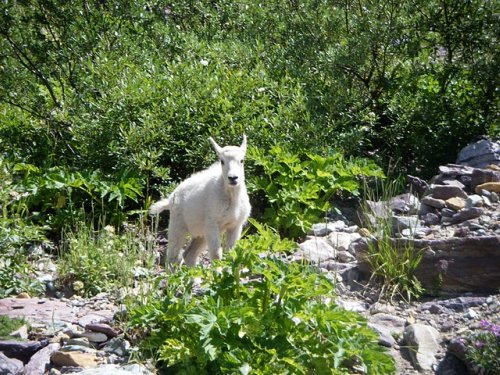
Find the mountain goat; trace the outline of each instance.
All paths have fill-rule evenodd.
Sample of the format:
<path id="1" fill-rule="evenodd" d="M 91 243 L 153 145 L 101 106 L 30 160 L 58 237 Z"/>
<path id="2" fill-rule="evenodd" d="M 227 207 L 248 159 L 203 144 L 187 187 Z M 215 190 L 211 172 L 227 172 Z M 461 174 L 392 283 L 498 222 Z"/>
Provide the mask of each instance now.
<path id="1" fill-rule="evenodd" d="M 224 249 L 232 248 L 241 235 L 243 225 L 250 215 L 251 208 L 245 184 L 244 167 L 244 160 L 247 142 L 245 134 L 241 146 L 228 146 L 221 148 L 210 136 L 209 140 L 220 160 L 203 171 L 194 174 L 179 185 L 168 197 L 153 204 L 150 208 L 150 214 L 158 214 L 166 209 L 170 210 L 170 219 L 168 232 L 167 263 L 179 262 L 179 255 L 186 242 L 186 237 L 189 232 L 192 238 L 191 242 L 184 252 L 183 257 L 185 264 L 189 266 L 196 265 L 200 254 L 208 247 L 208 254 L 211 261 L 222 258 L 221 235 L 225 237 Z"/>

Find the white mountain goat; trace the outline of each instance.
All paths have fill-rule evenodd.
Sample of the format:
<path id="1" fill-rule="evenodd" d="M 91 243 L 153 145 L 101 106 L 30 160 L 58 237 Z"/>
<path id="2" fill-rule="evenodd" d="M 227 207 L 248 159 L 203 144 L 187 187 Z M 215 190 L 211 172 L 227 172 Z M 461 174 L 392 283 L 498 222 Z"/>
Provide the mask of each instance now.
<path id="1" fill-rule="evenodd" d="M 209 140 L 216 152 L 220 160 L 201 172 L 196 173 L 184 181 L 173 191 L 169 197 L 153 204 L 150 208 L 150 214 L 158 214 L 166 209 L 170 210 L 170 218 L 168 234 L 167 257 L 167 263 L 179 262 L 179 255 L 186 242 L 186 237 L 189 232 L 192 238 L 191 242 L 184 252 L 183 257 L 185 264 L 189 266 L 196 265 L 200 254 L 208 247 L 208 253 L 210 260 L 221 259 L 222 255 L 221 242 L 221 235 L 225 237 L 224 250 L 232 248 L 241 235 L 243 225 L 250 215 L 251 208 L 245 184 L 244 167 L 244 159 L 246 152 L 246 135 L 244 134 L 241 146 L 227 146 L 222 149 L 210 136 Z"/>

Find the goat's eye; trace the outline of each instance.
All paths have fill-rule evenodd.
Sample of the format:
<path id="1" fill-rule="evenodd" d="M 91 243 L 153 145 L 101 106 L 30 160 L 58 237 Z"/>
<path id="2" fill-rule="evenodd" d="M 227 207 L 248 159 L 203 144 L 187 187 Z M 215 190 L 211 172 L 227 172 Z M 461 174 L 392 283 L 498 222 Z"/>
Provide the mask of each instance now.
<path id="1" fill-rule="evenodd" d="M 243 159 L 239 162 L 242 164 L 244 164 L 244 160 Z"/>
<path id="2" fill-rule="evenodd" d="M 222 165 L 226 164 L 225 163 L 224 160 L 220 159 L 222 160 L 220 160 Z"/>

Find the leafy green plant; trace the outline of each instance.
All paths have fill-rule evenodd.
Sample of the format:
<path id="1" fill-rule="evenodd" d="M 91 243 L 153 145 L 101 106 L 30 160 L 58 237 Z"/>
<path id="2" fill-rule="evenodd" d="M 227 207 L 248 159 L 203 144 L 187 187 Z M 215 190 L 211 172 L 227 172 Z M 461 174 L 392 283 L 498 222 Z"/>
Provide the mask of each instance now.
<path id="1" fill-rule="evenodd" d="M 60 258 L 58 264 L 59 282 L 63 285 L 73 289 L 73 291 L 86 296 L 93 295 L 103 291 L 113 291 L 123 287 L 133 287 L 136 277 L 148 276 L 154 267 L 153 240 L 148 236 L 149 228 L 139 227 L 132 226 L 120 233 L 115 233 L 114 227 L 108 226 L 95 230 L 92 223 L 82 222 L 74 230 L 67 229 L 63 235 L 63 244 L 60 249 Z"/>
<path id="2" fill-rule="evenodd" d="M 479 367 L 480 370 L 484 372 L 494 374 L 500 367 L 500 325 L 494 323 L 486 320 L 480 320 L 480 332 L 463 341 L 467 343 L 466 359 L 474 366 Z"/>
<path id="3" fill-rule="evenodd" d="M 13 338 L 9 335 L 24 325 L 27 325 L 28 323 L 24 317 L 20 317 L 11 318 L 6 315 L 0 315 L 0 340 L 12 339 Z"/>
<path id="4" fill-rule="evenodd" d="M 35 269 L 25 254 L 12 252 L 2 253 L 0 250 L 0 298 L 4 298 L 12 295 L 16 295 L 22 292 L 26 292 L 31 295 L 42 295 L 45 291 L 45 284 L 35 278 Z"/>
<path id="5" fill-rule="evenodd" d="M 320 221 L 331 207 L 330 201 L 334 194 L 341 194 L 345 193 L 357 195 L 363 178 L 384 176 L 382 170 L 372 162 L 362 159 L 346 159 L 341 154 L 337 153 L 327 157 L 308 153 L 298 154 L 286 151 L 283 147 L 273 146 L 268 153 L 252 147 L 249 151 L 249 157 L 256 166 L 255 176 L 250 179 L 249 184 L 250 190 L 265 196 L 264 210 L 262 220 L 278 229 L 281 235 L 293 238 L 304 235 L 314 222 Z"/>
<path id="6" fill-rule="evenodd" d="M 396 296 L 404 298 L 408 301 L 421 295 L 423 291 L 420 281 L 416 278 L 415 273 L 422 259 L 422 252 L 415 249 L 411 240 L 395 239 L 393 233 L 393 219 L 390 201 L 399 191 L 401 187 L 401 180 L 397 178 L 382 180 L 375 180 L 372 185 L 365 183 L 363 209 L 367 219 L 364 224 L 369 229 L 373 236 L 368 242 L 368 253 L 366 259 L 370 265 L 372 272 L 372 280 L 381 285 L 379 295 L 392 299 Z M 369 208 L 368 201 L 378 201 L 382 203 L 383 214 L 375 216 Z"/>
<path id="7" fill-rule="evenodd" d="M 52 229 L 57 230 L 71 222 L 81 219 L 79 215 L 82 206 L 107 215 L 107 220 L 117 226 L 126 218 L 125 210 L 129 202 L 136 202 L 143 192 L 144 184 L 143 180 L 128 171 L 123 171 L 112 177 L 106 177 L 95 171 L 72 171 L 67 168 L 54 167 L 44 171 L 32 164 L 17 163 L 13 167 L 13 172 L 17 174 L 15 189 L 25 196 L 25 207 L 31 211 L 38 211 L 51 225 Z"/>
<path id="8" fill-rule="evenodd" d="M 340 309 L 334 303 L 334 285 L 330 279 L 316 270 L 293 262 L 286 262 L 276 250 L 295 246 L 287 240 L 282 240 L 268 227 L 260 226 L 258 234 L 247 236 L 219 262 L 208 268 L 192 268 L 180 267 L 171 274 L 157 280 L 165 288 L 152 288 L 157 292 L 131 309 L 129 335 L 138 337 L 142 355 L 156 359 L 163 370 L 169 373 L 198 374 L 267 374 L 276 373 L 311 374 L 347 374 L 353 371 L 370 374 L 394 374 L 393 361 L 376 342 L 376 336 L 360 315 Z"/>

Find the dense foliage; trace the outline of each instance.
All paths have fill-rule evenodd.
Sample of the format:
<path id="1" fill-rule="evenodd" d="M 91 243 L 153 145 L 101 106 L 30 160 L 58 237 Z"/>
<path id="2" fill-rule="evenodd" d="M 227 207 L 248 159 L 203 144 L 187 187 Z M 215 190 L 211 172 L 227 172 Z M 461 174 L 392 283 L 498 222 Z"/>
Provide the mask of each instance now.
<path id="1" fill-rule="evenodd" d="M 350 155 L 374 155 L 382 164 L 401 157 L 404 168 L 432 174 L 439 163 L 453 161 L 458 148 L 482 133 L 498 134 L 498 19 L 495 15 L 494 2 L 441 0 L 371 1 L 225 1 L 85 1 L 76 3 L 56 0 L 2 1 L 0 15 L 0 141 L 2 157 L 46 168 L 58 166 L 81 171 L 98 169 L 104 177 L 130 170 L 142 177 L 154 177 L 154 181 L 180 178 L 207 161 L 206 138 L 210 134 L 224 143 L 233 141 L 245 131 L 253 144 L 265 149 L 279 141 L 292 151 L 310 150 L 319 153 L 336 148 Z"/>
<path id="2" fill-rule="evenodd" d="M 370 374 L 394 374 L 394 364 L 383 348 L 377 344 L 376 336 L 359 314 L 343 310 L 333 304 L 335 286 L 326 276 L 309 267 L 282 261 L 279 251 L 293 249 L 293 243 L 282 241 L 267 228 L 260 226 L 258 234 L 246 237 L 215 267 L 179 268 L 164 281 L 165 289 L 157 296 L 136 307 L 131 313 L 131 327 L 143 338 L 141 346 L 145 354 L 160 361 L 166 373 L 189 374 L 344 374 L 355 372 Z"/>
<path id="3" fill-rule="evenodd" d="M 424 177 L 434 174 L 437 165 L 453 161 L 459 149 L 479 135 L 500 136 L 498 120 L 498 14 L 494 2 L 478 0 L 358 0 L 334 1 L 172 0 L 86 0 L 75 2 L 56 0 L 5 0 L 0 3 L 0 297 L 25 291 L 41 294 L 44 286 L 31 262 L 47 249 L 56 254 L 61 279 L 81 295 L 134 287 L 151 279 L 153 239 L 143 215 L 152 198 L 171 190 L 176 182 L 215 159 L 206 140 L 210 134 L 221 144 L 237 144 L 245 132 L 252 147 L 247 168 L 255 216 L 291 238 L 300 235 L 327 210 L 332 194 L 357 194 L 361 177 L 382 177 L 381 169 L 399 159 L 399 172 L 414 172 Z M 241 245 L 249 257 L 233 251 L 219 269 L 183 269 L 171 277 L 162 296 L 144 286 L 156 299 L 135 312 L 133 324 L 147 333 L 143 347 L 148 353 L 158 352 L 165 366 L 184 370 L 248 372 L 252 369 L 282 373 L 339 372 L 391 373 L 393 365 L 374 343 L 374 336 L 358 315 L 343 311 L 323 299 L 333 291 L 327 279 L 299 265 L 287 265 L 275 256 L 260 258 L 255 252 L 290 250 L 289 243 L 260 230 L 260 237 L 249 236 Z M 399 290 L 416 294 L 410 273 L 418 258 L 408 267 L 393 267 L 389 282 L 403 285 Z M 206 294 L 188 288 L 201 276 Z M 176 293 L 182 283 L 187 282 L 182 301 Z M 137 223 L 136 229 L 126 230 L 125 220 Z M 385 273 L 384 258 L 373 267 Z M 242 284 L 237 276 L 246 277 L 249 284 Z"/>
<path id="4" fill-rule="evenodd" d="M 355 195 L 359 194 L 361 182 L 371 178 L 383 178 L 384 174 L 374 163 L 363 159 L 347 160 L 338 153 L 327 157 L 309 153 L 301 154 L 288 152 L 279 146 L 274 146 L 267 153 L 252 147 L 249 151 L 249 158 L 255 163 L 254 175 L 250 181 L 249 186 L 254 195 L 254 201 L 265 200 L 260 206 L 266 207 L 264 211 L 255 213 L 263 221 L 274 227 L 283 235 L 290 238 L 296 238 L 307 233 L 313 224 L 323 217 L 331 208 L 330 201 L 334 195 L 350 194 Z M 259 205 L 253 209 L 258 211 Z"/>

